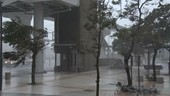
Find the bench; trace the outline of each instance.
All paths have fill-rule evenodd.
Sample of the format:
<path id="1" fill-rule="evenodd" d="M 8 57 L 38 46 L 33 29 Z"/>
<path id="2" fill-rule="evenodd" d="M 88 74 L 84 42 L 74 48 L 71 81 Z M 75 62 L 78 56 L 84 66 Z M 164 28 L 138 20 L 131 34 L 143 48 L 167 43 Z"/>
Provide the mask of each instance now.
<path id="1" fill-rule="evenodd" d="M 153 66 L 151 65 L 144 65 L 144 69 L 148 70 L 153 69 Z M 155 69 L 158 70 L 159 70 L 163 69 L 162 65 L 155 65 Z"/>
<path id="2" fill-rule="evenodd" d="M 161 84 L 164 83 L 164 78 L 162 77 L 157 77 L 157 78 L 156 82 Z"/>
<path id="3" fill-rule="evenodd" d="M 152 69 L 153 71 L 153 66 L 151 65 L 144 65 L 144 69 L 147 71 L 146 76 L 146 77 L 148 80 L 152 79 L 153 73 L 149 73 L 149 69 L 150 71 Z M 164 69 L 163 68 L 162 65 L 155 65 L 156 73 L 158 75 L 160 75 L 160 70 Z"/>

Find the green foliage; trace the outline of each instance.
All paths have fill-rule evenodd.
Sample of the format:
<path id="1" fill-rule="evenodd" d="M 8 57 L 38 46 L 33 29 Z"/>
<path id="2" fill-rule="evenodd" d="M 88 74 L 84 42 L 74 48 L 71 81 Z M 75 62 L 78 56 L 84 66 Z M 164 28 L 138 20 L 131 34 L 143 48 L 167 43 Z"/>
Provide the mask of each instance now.
<path id="1" fill-rule="evenodd" d="M 10 60 L 18 60 L 19 58 L 16 53 L 17 52 L 12 51 L 10 52 L 4 52 L 3 54 L 3 58 Z"/>
<path id="2" fill-rule="evenodd" d="M 19 17 L 18 20 L 16 20 L 6 21 L 3 25 L 3 38 L 4 42 L 8 43 L 13 46 L 14 49 L 17 50 L 17 55 L 21 56 L 21 57 L 25 55 L 28 55 L 26 54 L 32 52 L 32 71 L 31 78 L 32 78 L 31 80 L 32 84 L 35 84 L 35 68 L 36 62 L 35 64 L 36 56 L 38 53 L 39 52 L 43 49 L 45 45 L 44 38 L 46 36 L 47 32 L 46 30 L 38 29 L 31 26 L 29 26 L 21 24 Z"/>
<path id="3" fill-rule="evenodd" d="M 122 16 L 124 18 L 128 18 L 128 19 L 136 24 L 142 23 L 143 21 L 143 16 L 144 18 L 147 14 L 148 16 L 148 8 L 147 10 L 146 6 L 151 5 L 153 4 L 150 2 L 154 0 L 132 0 L 131 3 L 126 5 L 124 9 L 126 11 L 123 11 Z"/>
<path id="4" fill-rule="evenodd" d="M 113 42 L 112 44 L 113 46 L 114 51 L 116 51 L 123 56 L 127 55 L 128 53 L 129 55 L 129 51 L 131 48 L 133 43 L 137 43 L 138 42 L 140 38 L 137 37 L 140 37 L 139 34 L 136 34 L 136 30 L 134 30 L 136 26 L 132 26 L 134 27 L 121 29 L 113 35 L 115 36 L 113 37 L 117 37 L 116 38 Z M 134 41 L 134 35 L 136 37 Z"/>
<path id="5" fill-rule="evenodd" d="M 153 0 L 143 0 L 145 1 L 137 0 L 132 0 L 131 3 L 127 4 L 124 9 L 121 15 L 119 15 L 121 19 L 122 18 L 127 18 L 131 21 L 135 23 L 132 24 L 134 24 L 131 28 L 127 28 L 122 30 L 123 29 L 118 29 L 118 31 L 115 36 L 118 39 L 114 41 L 113 42 L 113 49 L 122 55 L 125 56 L 125 55 L 129 56 L 131 56 L 127 54 L 131 54 L 131 52 L 133 52 L 134 47 L 137 42 L 139 44 L 136 46 L 140 46 L 142 44 L 140 43 L 143 37 L 142 36 L 144 29 L 140 27 L 144 24 L 144 18 L 143 18 L 147 13 L 148 15 L 148 9 L 145 8 L 145 4 L 146 6 Z M 120 42 L 121 43 L 116 43 L 116 42 Z M 147 21 L 146 19 L 145 21 Z M 117 47 L 118 46 L 120 47 Z"/>
<path id="6" fill-rule="evenodd" d="M 163 5 L 159 8 L 153 10 L 153 12 L 148 15 L 145 19 L 144 25 L 142 27 L 143 34 L 144 36 L 143 41 L 145 45 L 149 45 L 148 44 L 152 45 L 153 48 L 157 48 L 157 49 L 161 48 L 164 44 L 169 42 L 170 34 L 169 30 L 170 28 L 170 4 L 166 4 L 168 5 Z"/>
<path id="7" fill-rule="evenodd" d="M 13 48 L 17 50 L 20 55 L 23 55 L 29 52 L 32 52 L 36 50 L 38 52 L 42 50 L 42 49 L 45 45 L 43 38 L 46 36 L 47 32 L 46 30 L 38 29 L 34 28 L 34 27 L 21 24 L 20 19 L 16 20 L 13 20 L 4 22 L 3 25 L 3 41 L 6 43 L 8 43 L 13 46 Z"/>
<path id="8" fill-rule="evenodd" d="M 133 52 L 137 53 L 134 50 L 135 45 L 137 42 L 139 47 L 140 46 L 141 34 L 140 30 L 143 23 L 143 16 L 147 14 L 147 9 L 145 9 L 144 5 L 148 4 L 151 0 L 131 0 L 131 2 L 126 5 L 119 16 L 120 19 L 125 18 L 123 19 L 128 19 L 133 22 L 133 26 L 129 28 L 121 29 L 116 28 L 118 32 L 114 35 L 117 39 L 113 41 L 113 50 L 118 52 L 119 54 L 123 55 L 124 59 L 125 68 L 127 76 L 128 84 L 130 87 L 132 84 L 132 82 L 129 70 L 128 60 L 129 60 L 132 54 L 132 52 Z M 136 48 L 137 50 L 137 47 Z"/>
<path id="9" fill-rule="evenodd" d="M 153 12 L 148 15 L 145 19 L 143 25 L 140 27 L 142 27 L 140 31 L 141 31 L 143 36 L 141 37 L 143 37 L 142 41 L 143 45 L 147 47 L 151 47 L 152 48 L 154 53 L 153 56 L 152 60 L 153 70 L 153 80 L 156 81 L 156 77 L 155 62 L 156 57 L 158 50 L 159 49 L 163 47 L 167 42 L 168 40 L 169 42 L 170 35 L 169 31 L 170 17 L 170 6 L 168 3 L 167 5 L 163 5 L 159 6 L 159 8 L 153 10 Z"/>
<path id="10" fill-rule="evenodd" d="M 121 4 L 121 0 L 112 0 L 112 4 Z"/>

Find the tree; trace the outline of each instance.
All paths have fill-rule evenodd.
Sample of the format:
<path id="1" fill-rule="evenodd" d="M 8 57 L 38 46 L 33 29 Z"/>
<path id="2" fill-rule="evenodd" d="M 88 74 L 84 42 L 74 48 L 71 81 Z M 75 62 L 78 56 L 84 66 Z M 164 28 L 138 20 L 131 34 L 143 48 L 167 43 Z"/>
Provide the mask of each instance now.
<path id="1" fill-rule="evenodd" d="M 159 33 L 153 34 L 150 33 L 145 31 L 144 34 L 146 35 L 142 36 L 146 39 L 142 42 L 144 42 L 144 46 L 145 46 L 152 49 L 153 51 L 152 65 L 153 67 L 153 80 L 156 81 L 156 75 L 155 62 L 158 50 L 160 49 L 163 44 L 163 42 L 161 40 L 161 35 L 160 37 Z"/>
<path id="2" fill-rule="evenodd" d="M 137 26 L 134 26 L 130 28 L 124 28 L 115 33 L 114 35 L 116 38 L 112 43 L 113 47 L 112 47 L 114 51 L 115 51 L 119 52 L 117 53 L 123 56 L 124 58 L 124 64 L 127 77 L 129 87 L 130 86 L 132 85 L 132 77 L 130 76 L 129 63 L 130 62 L 128 62 L 131 56 L 132 56 L 132 52 L 134 54 L 138 53 L 139 55 L 139 50 L 142 51 L 144 50 L 140 50 L 142 49 L 137 46 L 140 46 L 136 44 L 139 43 L 140 39 L 140 34 L 136 34 L 134 39 L 134 37 L 133 37 L 136 32 L 136 31 L 135 27 Z"/>
<path id="3" fill-rule="evenodd" d="M 31 84 L 35 85 L 36 84 L 35 79 L 35 70 L 36 62 L 35 62 L 37 54 L 44 48 L 45 44 L 44 40 L 43 38 L 47 35 L 47 31 L 45 30 L 35 28 L 31 26 L 23 25 L 20 20 L 19 17 L 17 20 L 13 20 L 4 22 L 3 25 L 3 38 L 4 42 L 8 43 L 13 46 L 13 48 L 17 51 L 18 55 L 19 56 L 23 56 L 31 52 L 32 52 L 32 69 L 31 80 Z"/>
<path id="4" fill-rule="evenodd" d="M 152 64 L 153 66 L 153 80 L 156 81 L 156 77 L 155 62 L 156 57 L 157 53 L 157 52 L 160 48 L 164 48 L 165 46 L 165 44 L 169 43 L 170 34 L 169 32 L 170 24 L 169 26 L 170 22 L 170 15 L 169 13 L 170 9 L 170 5 L 168 4 L 164 5 L 160 5 L 157 9 L 152 10 L 154 11 L 148 15 L 145 19 L 144 25 L 142 27 L 143 30 L 140 31 L 143 31 L 143 35 L 144 35 L 143 41 L 146 47 L 147 46 L 152 48 L 154 53 L 153 56 Z"/>
<path id="5" fill-rule="evenodd" d="M 96 58 L 96 66 L 95 64 L 97 76 L 96 77 L 96 96 L 99 96 L 99 89 L 100 75 L 99 64 L 99 60 L 101 48 L 101 42 L 103 39 L 102 34 L 102 30 L 109 26 L 111 24 L 111 20 L 110 18 L 112 14 L 111 13 L 111 8 L 108 4 L 110 3 L 105 1 L 107 0 L 101 0 L 99 1 L 91 1 L 90 7 L 88 13 L 86 14 L 88 14 L 87 18 L 89 22 L 88 21 L 85 25 L 86 30 L 90 33 L 90 36 L 92 40 L 92 45 L 88 44 L 88 48 L 87 46 L 83 46 L 85 47 L 84 49 L 91 54 Z"/>
<path id="6" fill-rule="evenodd" d="M 168 73 L 170 76 L 170 45 L 169 44 L 167 45 L 168 44 L 164 45 L 167 47 L 165 49 L 169 52 L 169 56 L 168 65 L 168 71 L 169 69 Z"/>
<path id="7" fill-rule="evenodd" d="M 130 76 L 130 72 L 128 62 L 131 56 L 136 42 L 139 37 L 138 35 L 140 34 L 139 31 L 143 22 L 143 18 L 142 17 L 148 13 L 148 10 L 143 6 L 146 5 L 152 0 L 143 0 L 143 2 L 140 0 L 130 0 L 132 1 L 128 4 L 127 2 L 127 4 L 123 10 L 121 10 L 122 12 L 123 13 L 119 14 L 118 18 L 122 19 L 123 18 L 129 19 L 132 23 L 133 21 L 133 25 L 129 30 L 128 28 L 126 29 L 120 30 L 120 29 L 116 27 L 117 31 L 116 35 L 115 35 L 117 38 L 116 42 L 114 39 L 113 45 L 113 49 L 114 49 L 119 46 L 119 48 L 117 48 L 121 53 L 124 57 L 124 61 L 125 69 L 127 75 L 128 85 L 131 86 L 132 84 L 132 76 Z M 122 2 L 117 2 L 115 3 L 115 2 L 113 4 L 119 4 Z M 117 0 L 120 1 L 122 0 Z M 118 44 L 115 44 L 116 43 Z"/>
<path id="8" fill-rule="evenodd" d="M 163 29 L 165 29 L 164 32 L 163 38 L 165 42 L 164 43 L 163 48 L 165 48 L 169 53 L 169 57 L 168 66 L 169 72 L 168 72 L 170 76 L 170 31 L 169 33 L 170 27 L 170 11 L 169 13 L 170 8 L 170 4 L 168 4 L 161 7 L 164 7 L 162 8 L 164 12 L 164 14 L 162 14 L 163 16 L 162 20 L 160 20 L 161 22 L 161 24 L 160 24 Z"/>

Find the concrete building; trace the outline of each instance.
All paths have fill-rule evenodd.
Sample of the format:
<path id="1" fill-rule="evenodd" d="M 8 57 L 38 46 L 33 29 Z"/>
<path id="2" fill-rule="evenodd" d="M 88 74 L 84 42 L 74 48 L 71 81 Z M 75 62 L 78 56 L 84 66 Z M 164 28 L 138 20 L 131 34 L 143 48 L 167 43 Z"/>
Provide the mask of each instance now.
<path id="1" fill-rule="evenodd" d="M 80 45 L 90 44 L 91 42 L 90 38 L 89 33 L 84 27 L 84 25 L 88 22 L 87 18 L 87 14 L 90 3 L 91 0 L 4 0 L 3 3 L 3 16 L 11 18 L 15 18 L 16 16 L 20 17 L 23 23 L 30 26 L 30 22 L 33 15 L 34 17 L 34 27 L 43 29 L 44 22 L 42 21 L 46 18 L 47 19 L 53 20 L 55 23 L 55 43 L 54 45 L 55 53 L 59 55 L 55 55 L 60 57 L 60 63 L 62 64 L 56 64 L 60 66 L 55 67 L 56 70 L 61 71 L 84 71 L 94 69 L 95 61 L 94 57 L 90 54 L 81 52 Z M 36 62 L 36 71 L 39 72 L 43 72 L 43 57 L 43 51 L 38 54 Z"/>
<path id="2" fill-rule="evenodd" d="M 95 61 L 94 57 L 91 54 L 87 53 L 83 53 L 81 49 L 80 48 L 81 45 L 86 46 L 86 44 L 89 44 L 90 46 L 91 41 L 89 33 L 84 27 L 84 25 L 88 22 L 87 18 L 87 14 L 90 3 L 91 0 L 81 0 L 79 1 L 80 5 L 79 7 L 73 7 L 72 6 L 71 11 L 63 12 L 56 15 L 55 20 L 56 24 L 55 26 L 56 30 L 55 39 L 55 53 L 59 53 L 61 57 L 60 59 L 61 61 L 61 66 L 58 66 L 56 69 L 67 71 L 84 71 L 94 69 Z"/>

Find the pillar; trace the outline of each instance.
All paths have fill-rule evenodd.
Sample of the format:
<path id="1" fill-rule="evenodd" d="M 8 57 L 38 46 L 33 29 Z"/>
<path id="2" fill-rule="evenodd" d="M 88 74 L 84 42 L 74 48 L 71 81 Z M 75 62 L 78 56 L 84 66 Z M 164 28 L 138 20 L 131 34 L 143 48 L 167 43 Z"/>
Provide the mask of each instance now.
<path id="1" fill-rule="evenodd" d="M 92 1 L 95 1 L 97 4 L 97 0 L 80 0 L 80 7 L 79 11 L 80 9 L 79 13 L 80 11 L 79 15 L 80 21 L 79 27 L 80 25 L 79 41 L 82 46 L 88 46 L 86 47 L 91 48 L 93 44 L 93 40 L 92 40 L 90 32 L 83 26 L 88 22 L 89 22 L 88 17 L 87 19 L 88 15 L 87 12 L 91 11 L 89 10 L 88 10 Z M 91 70 L 95 69 L 94 65 L 96 64 L 96 59 L 93 54 L 86 52 L 88 53 L 83 54 L 81 53 L 85 50 L 82 48 L 81 47 L 79 51 L 80 53 L 80 57 L 79 55 L 80 60 L 79 64 L 81 64 L 78 66 L 83 66 L 84 69 L 82 70 Z"/>
<path id="2" fill-rule="evenodd" d="M 44 29 L 44 16 L 43 7 L 42 3 L 35 3 L 34 6 L 34 26 L 35 28 Z M 40 73 L 44 72 L 44 65 L 43 67 L 44 63 L 44 56 L 43 51 L 42 51 L 38 53 L 36 59 L 36 73 Z"/>
<path id="3" fill-rule="evenodd" d="M 55 43 L 53 44 L 59 44 L 59 14 L 60 13 L 56 14 L 54 22 L 55 22 L 55 31 L 54 36 L 55 34 L 54 38 L 55 36 Z M 57 71 L 58 69 L 57 65 L 61 66 L 59 65 L 61 64 L 56 64 L 61 62 L 57 62 L 61 60 L 58 59 L 60 59 L 59 54 L 57 55 L 56 49 L 56 45 L 54 45 L 54 49 L 55 53 L 54 51 L 55 55 L 55 62 L 54 71 Z"/>

